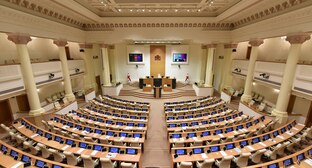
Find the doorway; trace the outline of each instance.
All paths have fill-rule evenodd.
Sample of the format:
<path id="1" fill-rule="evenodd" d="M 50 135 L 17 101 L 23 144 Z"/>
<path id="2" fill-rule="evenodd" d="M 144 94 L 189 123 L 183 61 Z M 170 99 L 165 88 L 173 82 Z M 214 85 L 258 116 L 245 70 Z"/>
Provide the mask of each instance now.
<path id="1" fill-rule="evenodd" d="M 101 89 L 102 84 L 101 86 L 101 81 L 100 76 L 96 76 L 95 80 L 96 78 L 96 83 L 98 88 L 98 92 L 99 92 L 101 96 L 102 93 L 102 87 Z"/>
<path id="2" fill-rule="evenodd" d="M 9 99 L 4 100 L 0 101 L 0 111 L 1 115 L 0 119 L 0 123 L 2 123 L 6 125 L 10 125 L 11 123 L 14 119 L 11 108 L 10 107 Z"/>
<path id="3" fill-rule="evenodd" d="M 20 112 L 27 112 L 27 114 L 30 110 L 30 108 L 27 95 L 26 94 L 22 95 L 16 96 L 16 99 L 19 109 Z"/>

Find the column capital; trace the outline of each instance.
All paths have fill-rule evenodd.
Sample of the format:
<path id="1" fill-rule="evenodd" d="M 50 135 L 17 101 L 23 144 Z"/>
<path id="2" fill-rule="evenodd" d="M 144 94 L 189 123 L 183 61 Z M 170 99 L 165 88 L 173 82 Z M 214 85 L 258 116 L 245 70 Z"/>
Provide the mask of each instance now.
<path id="1" fill-rule="evenodd" d="M 107 44 L 99 44 L 100 48 L 108 48 L 111 47 Z"/>
<path id="2" fill-rule="evenodd" d="M 32 40 L 29 35 L 21 34 L 11 33 L 6 34 L 8 35 L 8 40 L 12 41 L 13 42 L 16 44 L 26 44 Z"/>
<path id="3" fill-rule="evenodd" d="M 91 44 L 86 43 L 83 43 L 79 44 L 79 46 L 80 48 L 91 49 L 93 48 L 93 45 Z"/>
<path id="4" fill-rule="evenodd" d="M 237 48 L 237 45 L 239 44 L 234 44 L 230 43 L 228 44 L 224 44 L 224 48 L 226 49 L 231 48 Z"/>
<path id="5" fill-rule="evenodd" d="M 208 44 L 206 45 L 207 49 L 210 48 L 216 48 L 217 46 L 217 44 Z"/>
<path id="6" fill-rule="evenodd" d="M 298 33 L 294 34 L 291 34 L 287 35 L 286 41 L 287 41 L 291 44 L 301 44 L 310 39 L 310 34 L 308 33 Z"/>
<path id="7" fill-rule="evenodd" d="M 66 40 L 54 40 L 53 43 L 54 44 L 58 46 L 59 47 L 64 47 L 68 44 Z"/>
<path id="8" fill-rule="evenodd" d="M 250 45 L 253 46 L 259 46 L 263 44 L 264 43 L 263 39 L 251 39 L 249 42 Z"/>

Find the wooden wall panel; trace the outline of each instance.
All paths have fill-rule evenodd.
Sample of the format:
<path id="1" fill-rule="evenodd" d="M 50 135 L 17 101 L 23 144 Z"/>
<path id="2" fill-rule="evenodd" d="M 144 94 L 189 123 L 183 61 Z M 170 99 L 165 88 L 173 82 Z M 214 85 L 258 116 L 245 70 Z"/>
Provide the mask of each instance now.
<path id="1" fill-rule="evenodd" d="M 156 77 L 157 77 L 159 73 L 161 76 L 165 76 L 165 69 L 166 51 L 166 46 L 164 45 L 151 45 L 150 48 L 150 75 Z"/>

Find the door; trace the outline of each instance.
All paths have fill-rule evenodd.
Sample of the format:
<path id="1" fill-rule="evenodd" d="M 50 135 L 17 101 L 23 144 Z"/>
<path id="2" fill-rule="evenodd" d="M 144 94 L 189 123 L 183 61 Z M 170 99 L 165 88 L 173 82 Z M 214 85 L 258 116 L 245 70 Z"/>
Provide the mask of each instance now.
<path id="1" fill-rule="evenodd" d="M 100 76 L 96 76 L 96 83 L 98 87 L 98 91 L 101 95 L 102 94 L 101 83 Z"/>
<path id="2" fill-rule="evenodd" d="M 20 112 L 27 112 L 27 114 L 30 110 L 30 108 L 27 96 L 25 93 L 24 95 L 22 95 L 16 96 L 16 99 L 19 109 Z"/>
<path id="3" fill-rule="evenodd" d="M 165 76 L 165 64 L 166 54 L 165 56 L 166 50 L 166 46 L 164 45 L 151 45 L 150 48 L 150 75 L 155 77 L 156 79 L 159 73 L 161 76 Z"/>
<path id="4" fill-rule="evenodd" d="M 10 104 L 8 99 L 6 100 L 4 100 L 0 101 L 0 115 L 1 115 L 0 119 L 0 123 L 5 123 L 3 124 L 8 125 L 14 120 L 11 108 L 10 109 Z"/>

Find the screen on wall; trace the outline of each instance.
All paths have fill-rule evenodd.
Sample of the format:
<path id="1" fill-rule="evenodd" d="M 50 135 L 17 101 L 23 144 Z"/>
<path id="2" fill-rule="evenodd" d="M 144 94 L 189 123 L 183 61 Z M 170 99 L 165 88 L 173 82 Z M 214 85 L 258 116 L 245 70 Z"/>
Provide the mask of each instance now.
<path id="1" fill-rule="evenodd" d="M 129 53 L 129 63 L 142 63 L 143 61 L 143 54 L 141 53 Z"/>
<path id="2" fill-rule="evenodd" d="M 173 53 L 173 62 L 176 63 L 184 63 L 188 62 L 187 53 Z"/>

